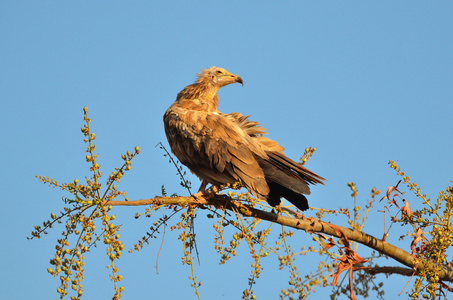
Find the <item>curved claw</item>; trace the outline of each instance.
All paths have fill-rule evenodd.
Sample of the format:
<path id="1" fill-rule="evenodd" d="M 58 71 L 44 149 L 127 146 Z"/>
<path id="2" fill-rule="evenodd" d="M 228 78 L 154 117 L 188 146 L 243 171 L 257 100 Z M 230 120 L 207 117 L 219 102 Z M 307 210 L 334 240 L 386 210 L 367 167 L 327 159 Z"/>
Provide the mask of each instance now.
<path id="1" fill-rule="evenodd" d="M 204 197 L 205 193 L 201 191 L 199 191 L 191 196 L 193 196 L 193 197 L 197 198 Z"/>

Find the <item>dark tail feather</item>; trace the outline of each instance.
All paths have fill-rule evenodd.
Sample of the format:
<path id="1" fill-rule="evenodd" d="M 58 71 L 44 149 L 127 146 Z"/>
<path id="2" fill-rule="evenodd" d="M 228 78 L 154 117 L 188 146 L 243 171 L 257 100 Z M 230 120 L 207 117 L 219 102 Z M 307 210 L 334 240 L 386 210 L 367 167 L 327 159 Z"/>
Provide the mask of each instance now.
<path id="1" fill-rule="evenodd" d="M 269 183 L 270 191 L 268 196 L 267 201 L 271 206 L 275 206 L 281 203 L 280 196 L 286 199 L 294 205 L 299 209 L 303 211 L 307 210 L 309 207 L 307 199 L 303 194 L 297 193 L 282 186 L 276 183 Z"/>
<path id="2" fill-rule="evenodd" d="M 269 158 L 268 162 L 279 169 L 283 171 L 287 174 L 292 177 L 298 178 L 305 181 L 306 183 L 315 184 L 319 184 L 317 183 L 323 184 L 324 178 L 311 171 L 300 164 L 287 157 L 284 153 L 280 152 L 272 151 L 265 151 Z"/>
<path id="3" fill-rule="evenodd" d="M 267 182 L 270 189 L 270 192 L 267 198 L 268 203 L 272 206 L 280 205 L 280 197 L 283 197 L 289 201 L 298 208 L 303 211 L 309 208 L 308 202 L 305 196 L 310 194 L 309 184 L 323 183 L 325 179 L 285 156 L 283 153 L 272 151 L 267 152 L 269 159 L 258 159 L 259 164 L 263 170 Z"/>
<path id="4" fill-rule="evenodd" d="M 280 205 L 280 197 L 284 197 L 298 208 L 302 210 L 306 210 L 309 208 L 307 198 L 302 194 L 310 194 L 310 190 L 307 183 L 302 179 L 296 178 L 277 168 L 263 159 L 260 164 L 264 172 L 267 183 L 269 187 L 270 191 L 266 200 L 272 206 Z"/>

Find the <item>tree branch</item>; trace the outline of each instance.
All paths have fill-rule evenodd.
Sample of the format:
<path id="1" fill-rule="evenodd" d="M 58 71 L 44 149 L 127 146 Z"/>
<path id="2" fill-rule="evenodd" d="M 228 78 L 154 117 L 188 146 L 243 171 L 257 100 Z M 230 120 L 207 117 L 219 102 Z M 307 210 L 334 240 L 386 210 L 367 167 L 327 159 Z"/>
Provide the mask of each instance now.
<path id="1" fill-rule="evenodd" d="M 411 276 L 414 274 L 414 270 L 409 268 L 390 266 L 386 266 L 384 267 L 374 267 L 367 269 L 363 269 L 363 271 L 372 275 L 374 275 L 382 273 L 387 274 L 385 275 L 397 274 L 405 276 Z"/>
<path id="2" fill-rule="evenodd" d="M 284 216 L 278 214 L 257 209 L 230 198 L 224 195 L 211 195 L 207 198 L 201 197 L 161 197 L 132 201 L 111 201 L 107 204 L 114 206 L 131 206 L 154 205 L 174 205 L 183 206 L 190 205 L 202 207 L 207 206 L 213 206 L 220 209 L 225 208 L 232 211 L 237 211 L 246 217 L 251 217 L 269 221 L 297 229 L 312 232 L 323 233 L 337 237 L 341 237 L 330 224 L 313 218 L 292 218 Z M 389 243 L 357 230 L 337 225 L 335 227 L 340 229 L 346 236 L 350 240 L 355 241 L 388 256 L 393 259 L 410 268 L 410 272 L 423 270 L 425 269 L 432 270 L 441 269 L 439 276 L 440 280 L 453 282 L 453 269 L 446 265 L 437 266 L 432 263 L 420 261 L 409 253 Z M 408 269 L 400 268 L 407 271 L 393 272 L 403 275 L 407 275 Z M 387 273 L 383 271 L 379 273 Z"/>

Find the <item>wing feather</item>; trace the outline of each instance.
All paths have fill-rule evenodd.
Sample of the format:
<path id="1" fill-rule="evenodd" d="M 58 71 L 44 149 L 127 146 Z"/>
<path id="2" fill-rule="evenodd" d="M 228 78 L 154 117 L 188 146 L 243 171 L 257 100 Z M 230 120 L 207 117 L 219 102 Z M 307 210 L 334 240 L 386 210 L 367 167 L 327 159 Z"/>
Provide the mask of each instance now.
<path id="1" fill-rule="evenodd" d="M 170 118 L 167 114 L 164 118 L 166 131 L 172 150 L 183 164 L 187 165 L 189 169 L 203 180 L 217 184 L 224 184 L 239 181 L 255 195 L 260 198 L 265 198 L 269 191 L 264 173 L 257 161 L 256 156 L 266 156 L 259 144 L 255 141 L 231 118 L 222 114 L 205 113 L 198 111 L 186 111 L 180 115 L 176 113 Z"/>

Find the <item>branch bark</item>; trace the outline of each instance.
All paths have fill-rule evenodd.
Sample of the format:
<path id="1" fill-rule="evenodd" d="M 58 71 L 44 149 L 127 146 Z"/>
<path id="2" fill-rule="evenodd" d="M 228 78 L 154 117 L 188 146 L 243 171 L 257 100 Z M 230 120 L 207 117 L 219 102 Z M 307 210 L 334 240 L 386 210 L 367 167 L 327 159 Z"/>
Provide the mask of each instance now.
<path id="1" fill-rule="evenodd" d="M 206 198 L 202 197 L 195 198 L 193 197 L 160 197 L 131 201 L 111 201 L 107 204 L 114 206 L 131 206 L 154 205 L 174 205 L 183 206 L 190 205 L 202 207 L 207 206 L 213 206 L 220 209 L 226 208 L 231 211 L 237 211 L 246 217 L 252 217 L 276 223 L 296 229 L 312 232 L 322 233 L 337 237 L 340 237 L 328 223 L 312 218 L 292 218 L 254 208 L 241 202 L 233 200 L 228 197 L 221 195 L 212 195 Z M 418 260 L 415 256 L 387 242 L 372 236 L 361 231 L 337 225 L 334 226 L 338 228 L 344 233 L 349 240 L 355 241 L 390 257 L 408 268 L 404 272 L 400 272 L 387 268 L 385 273 L 395 273 L 403 275 L 407 275 L 409 271 L 418 273 L 421 270 L 427 269 L 433 271 L 439 268 L 435 264 Z M 442 265 L 440 274 L 438 275 L 440 280 L 453 282 L 453 270 L 450 266 Z"/>
<path id="2" fill-rule="evenodd" d="M 364 272 L 374 275 L 382 273 L 387 275 L 396 274 L 402 275 L 405 276 L 411 276 L 414 274 L 414 270 L 409 268 L 401 267 L 389 266 L 385 266 L 383 267 L 375 267 L 368 269 L 363 269 Z"/>

